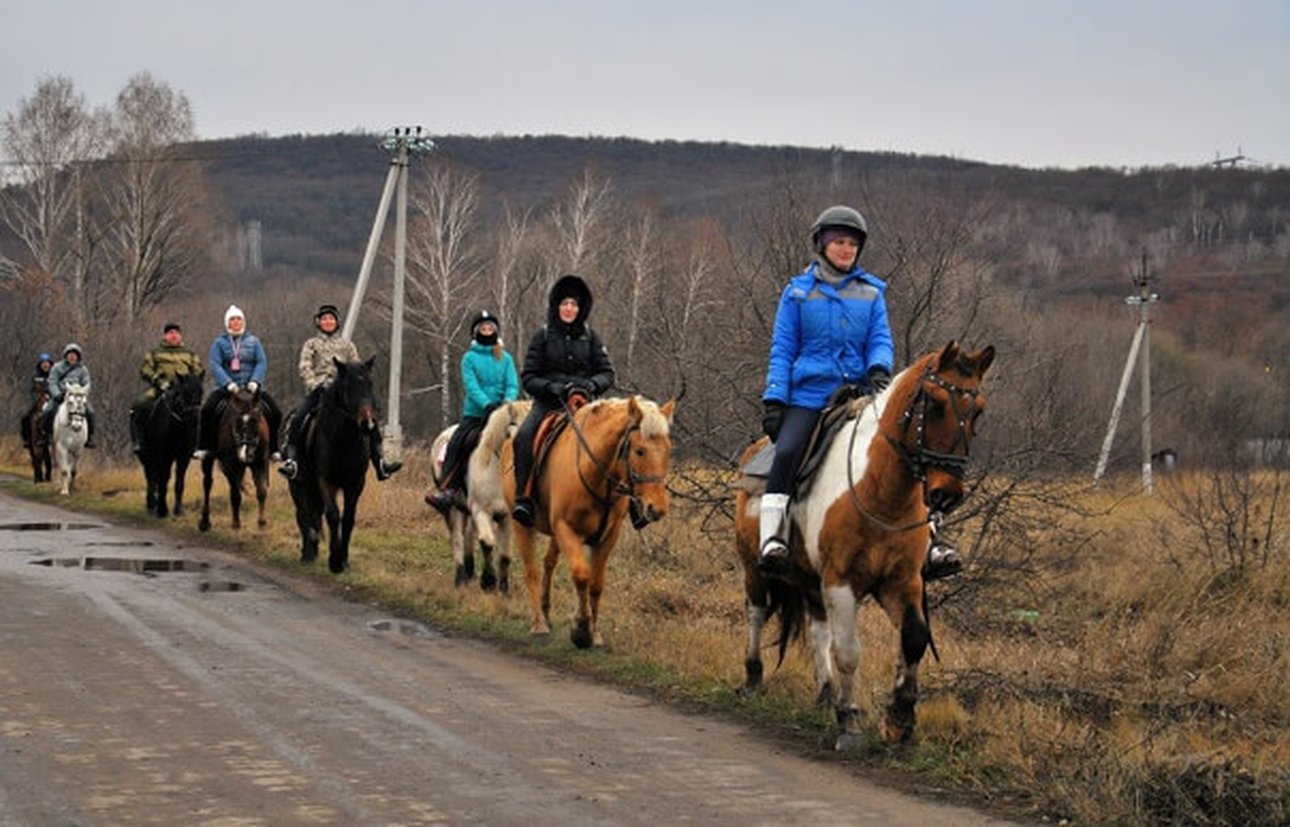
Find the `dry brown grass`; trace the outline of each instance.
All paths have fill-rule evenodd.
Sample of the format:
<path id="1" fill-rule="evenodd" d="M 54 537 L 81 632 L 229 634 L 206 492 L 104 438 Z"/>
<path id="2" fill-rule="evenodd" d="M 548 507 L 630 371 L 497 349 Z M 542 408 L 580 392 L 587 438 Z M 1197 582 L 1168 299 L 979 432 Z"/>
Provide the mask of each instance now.
<path id="1" fill-rule="evenodd" d="M 1195 548 L 1196 539 L 1160 499 L 1112 490 L 1070 492 L 1081 510 L 1035 514 L 1051 521 L 1052 544 L 1032 549 L 1039 576 L 975 593 L 941 608 L 934 626 L 942 661 L 924 661 L 918 741 L 893 752 L 873 743 L 858 760 L 910 770 L 1043 817 L 1116 823 L 1285 823 L 1290 816 L 1290 691 L 1290 614 L 1284 519 L 1277 526 L 1274 563 L 1258 570 L 1222 571 Z M 794 647 L 759 699 L 739 700 L 733 691 L 741 682 L 744 639 L 742 576 L 727 525 L 710 504 L 676 498 L 669 518 L 640 534 L 627 532 L 615 553 L 601 613 L 607 648 L 595 654 L 575 653 L 567 640 L 572 604 L 565 566 L 560 567 L 553 596 L 554 641 L 542 649 L 526 643 L 528 602 L 517 560 L 510 598 L 454 587 L 443 524 L 421 501 L 429 458 L 412 450 L 405 471 L 387 484 L 370 484 L 361 506 L 351 572 L 337 581 L 400 609 L 565 665 L 752 722 L 805 748 L 830 743 L 831 714 L 810 707 L 814 692 L 806 654 Z M 884 616 L 869 604 L 863 608 L 862 707 L 874 721 L 890 687 L 896 640 Z M 143 481 L 137 468 L 111 469 L 96 461 L 88 467 L 77 506 L 141 513 Z M 282 566 L 295 565 L 296 539 L 285 484 L 274 478 L 270 529 L 246 533 L 236 542 L 249 554 Z M 213 540 L 231 540 L 222 481 L 217 480 Z M 190 470 L 189 504 L 201 494 L 197 474 Z M 17 453 L 6 445 L 5 466 L 21 470 Z M 175 528 L 193 531 L 195 510 Z"/>

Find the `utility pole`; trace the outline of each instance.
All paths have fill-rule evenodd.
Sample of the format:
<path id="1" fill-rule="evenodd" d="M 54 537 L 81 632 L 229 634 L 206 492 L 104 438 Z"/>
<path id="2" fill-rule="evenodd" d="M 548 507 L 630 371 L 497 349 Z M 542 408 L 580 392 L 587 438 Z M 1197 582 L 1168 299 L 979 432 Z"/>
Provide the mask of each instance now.
<path id="1" fill-rule="evenodd" d="M 1126 297 L 1126 304 L 1140 306 L 1139 320 L 1120 382 L 1107 431 L 1099 457 L 1094 477 L 1094 484 L 1098 485 L 1105 471 L 1135 361 L 1141 348 L 1142 460 L 1143 489 L 1146 494 L 1153 493 L 1150 387 L 1149 305 L 1159 300 L 1159 295 L 1150 291 L 1152 278 L 1148 271 L 1145 251 L 1143 251 L 1141 271 L 1134 281 L 1140 293 Z"/>
<path id="2" fill-rule="evenodd" d="M 394 279 L 392 302 L 392 319 L 388 395 L 388 422 L 383 431 L 389 454 L 396 458 L 400 456 L 402 444 L 400 415 L 406 244 L 407 172 L 411 155 L 429 153 L 434 147 L 434 142 L 417 127 L 396 128 L 382 143 L 382 148 L 394 153 L 342 332 L 343 337 L 352 339 L 362 301 L 366 291 L 387 217 L 392 196 L 397 192 Z"/>

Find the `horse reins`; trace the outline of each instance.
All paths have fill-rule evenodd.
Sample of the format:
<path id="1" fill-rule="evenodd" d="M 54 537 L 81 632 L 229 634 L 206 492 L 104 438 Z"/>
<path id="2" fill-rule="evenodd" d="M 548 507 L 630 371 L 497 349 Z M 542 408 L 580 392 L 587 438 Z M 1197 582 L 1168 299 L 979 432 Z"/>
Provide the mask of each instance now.
<path id="1" fill-rule="evenodd" d="M 629 497 L 629 509 L 633 527 L 642 530 L 649 522 L 640 511 L 639 498 L 635 495 L 636 484 L 665 483 L 666 477 L 659 475 L 637 475 L 630 461 L 630 438 L 632 433 L 640 431 L 639 423 L 626 429 L 614 453 L 615 461 L 622 461 L 626 468 L 626 482 L 611 472 L 611 467 L 597 456 L 587 441 L 572 412 L 566 407 L 566 414 L 571 428 L 574 432 L 581 450 L 585 452 L 606 481 L 607 492 L 603 497 L 588 481 L 582 470 L 580 463 L 575 459 L 575 466 L 580 480 L 587 491 L 601 507 L 601 519 L 596 531 L 587 541 L 593 545 L 598 543 L 606 527 L 609 513 L 615 501 L 622 496 Z"/>
<path id="2" fill-rule="evenodd" d="M 926 468 L 938 468 L 961 480 L 965 476 L 968 457 L 967 420 L 955 401 L 956 394 L 975 400 L 980 391 L 962 388 L 946 381 L 927 367 L 919 380 L 919 389 L 902 416 L 900 431 L 903 436 L 908 435 L 911 424 L 915 424 L 916 446 L 912 451 L 901 441 L 880 430 L 882 422 L 878 422 L 879 433 L 889 443 L 916 480 L 926 486 Z M 958 430 L 948 452 L 932 451 L 926 447 L 925 422 L 929 397 L 923 383 L 929 381 L 947 391 L 957 422 Z M 890 524 L 865 508 L 856 489 L 853 471 L 853 455 L 862 411 L 854 420 L 847 453 L 847 473 L 848 491 L 854 506 L 861 515 L 888 533 L 902 533 L 939 520 L 939 512 L 930 512 L 927 518 L 902 525 Z M 961 443 L 964 447 L 962 455 L 952 453 Z M 871 399 L 865 409 L 875 408 Z"/>

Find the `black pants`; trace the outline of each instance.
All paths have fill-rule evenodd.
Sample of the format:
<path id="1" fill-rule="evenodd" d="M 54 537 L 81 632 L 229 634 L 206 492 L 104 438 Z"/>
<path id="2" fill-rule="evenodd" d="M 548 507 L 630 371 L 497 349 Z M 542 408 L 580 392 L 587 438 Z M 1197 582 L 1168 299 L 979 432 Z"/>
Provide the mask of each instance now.
<path id="1" fill-rule="evenodd" d="M 461 488 L 465 485 L 468 460 L 479 440 L 485 421 L 483 417 L 463 417 L 446 447 L 442 471 L 441 489 Z"/>
<path id="2" fill-rule="evenodd" d="M 533 441 L 540 424 L 547 414 L 560 409 L 559 406 L 551 406 L 535 398 L 530 412 L 519 427 L 513 441 L 513 451 L 515 468 L 516 490 L 517 499 L 525 496 L 525 489 L 534 463 L 533 448 Z"/>
<path id="3" fill-rule="evenodd" d="M 291 449 L 298 452 L 302 446 L 300 441 L 304 431 L 303 425 L 312 411 L 316 410 L 326 386 L 319 385 L 303 397 L 289 415 L 285 423 L 286 427 L 283 437 L 283 449 Z"/>
<path id="4" fill-rule="evenodd" d="M 217 387 L 212 391 L 203 404 L 199 417 L 199 435 L 198 448 L 210 451 L 216 448 L 218 423 L 229 393 L 225 387 Z M 276 451 L 279 443 L 279 435 L 282 419 L 281 409 L 269 393 L 262 389 L 259 392 L 270 431 L 269 437 L 270 451 Z"/>
<path id="5" fill-rule="evenodd" d="M 795 487 L 796 475 L 809 439 L 821 412 L 805 408 L 789 406 L 785 410 L 775 444 L 775 454 L 767 480 L 766 493 L 792 493 Z"/>

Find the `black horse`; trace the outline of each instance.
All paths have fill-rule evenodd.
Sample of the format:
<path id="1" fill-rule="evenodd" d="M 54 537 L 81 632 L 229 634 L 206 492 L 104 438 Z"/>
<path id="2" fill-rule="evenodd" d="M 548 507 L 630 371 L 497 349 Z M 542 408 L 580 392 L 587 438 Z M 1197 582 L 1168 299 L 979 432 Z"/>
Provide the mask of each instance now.
<path id="1" fill-rule="evenodd" d="M 139 460 L 143 466 L 147 483 L 146 505 L 149 512 L 163 518 L 172 511 L 167 507 L 167 491 L 173 467 L 174 475 L 173 515 L 182 515 L 186 473 L 197 438 L 198 415 L 202 398 L 203 373 L 197 371 L 180 378 L 154 400 L 144 420 Z"/>
<path id="2" fill-rule="evenodd" d="M 42 427 L 42 410 L 49 398 L 48 391 L 42 388 L 33 406 L 22 419 L 22 424 L 24 441 L 27 445 L 33 471 L 33 483 L 48 482 L 52 480 L 52 454 L 49 435 Z"/>
<path id="3" fill-rule="evenodd" d="M 335 359 L 337 374 L 331 385 L 323 392 L 318 408 L 303 427 L 303 444 L 297 473 L 289 486 L 296 509 L 296 520 L 301 536 L 301 563 L 311 563 L 317 558 L 323 516 L 327 522 L 329 541 L 329 570 L 337 575 L 348 568 L 349 547 L 359 499 L 365 486 L 369 456 L 369 440 L 375 437 L 376 409 L 372 386 L 373 358 L 365 362 L 342 363 Z M 337 504 L 337 494 L 343 494 L 343 513 Z"/>
<path id="4" fill-rule="evenodd" d="M 202 532 L 210 529 L 210 493 L 213 482 L 213 469 L 217 460 L 229 485 L 229 500 L 232 518 L 231 527 L 235 530 L 241 529 L 240 512 L 243 480 L 247 468 L 251 470 L 256 492 L 258 509 L 257 526 L 262 529 L 267 525 L 265 508 L 269 484 L 269 459 L 271 450 L 270 425 L 260 392 L 242 389 L 227 395 L 217 428 L 216 450 L 202 460 L 203 492 L 203 505 L 198 527 Z"/>

